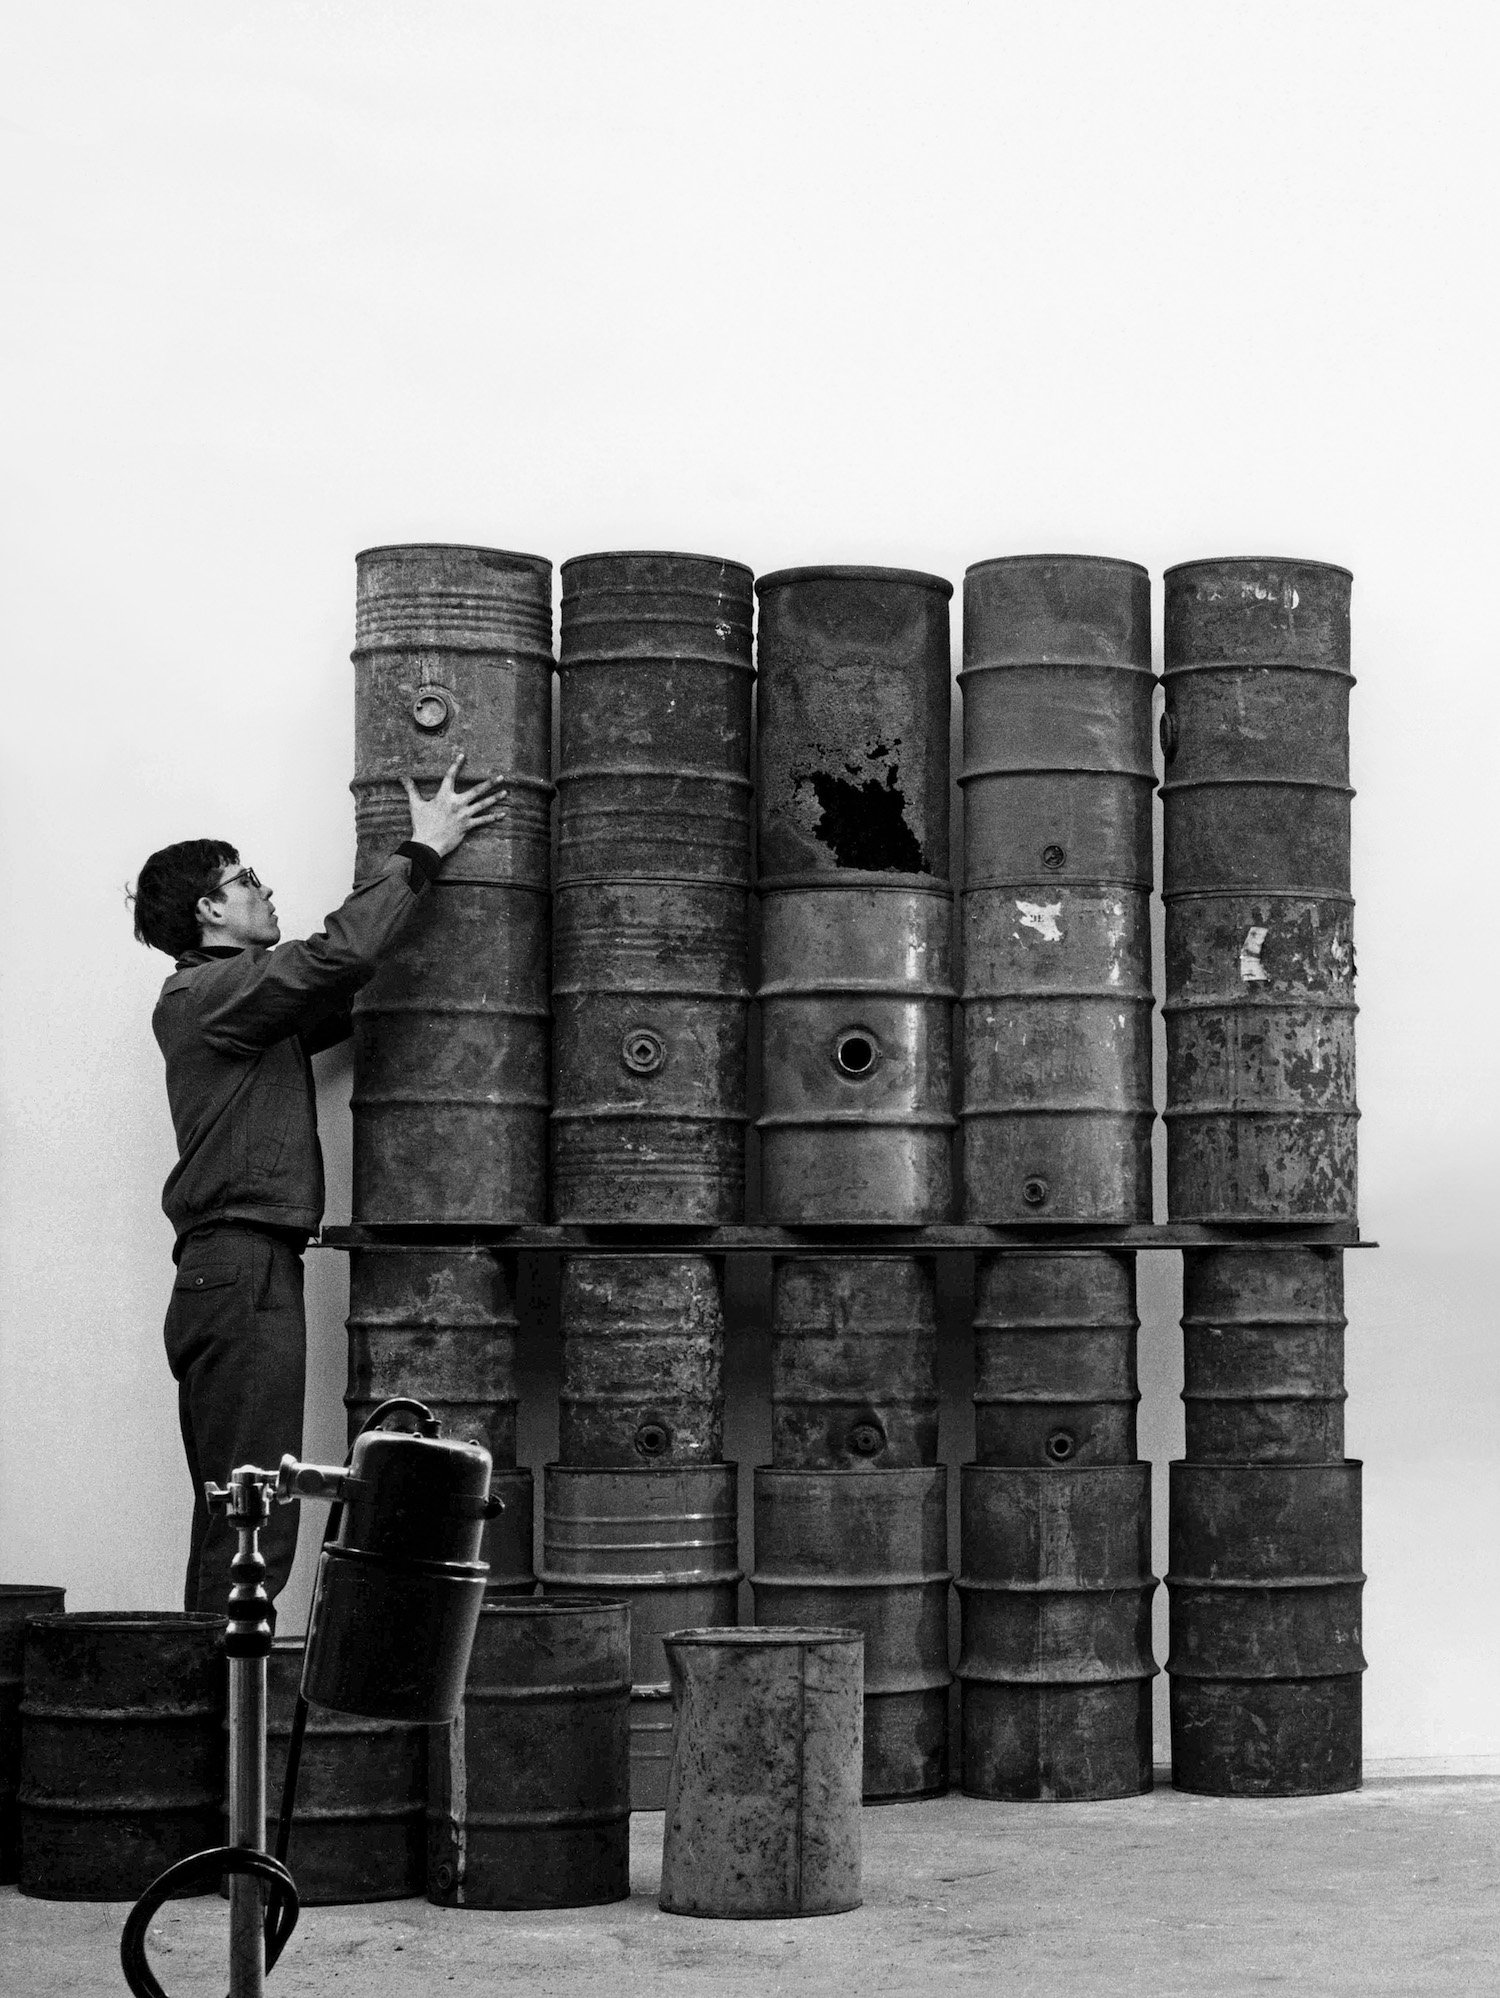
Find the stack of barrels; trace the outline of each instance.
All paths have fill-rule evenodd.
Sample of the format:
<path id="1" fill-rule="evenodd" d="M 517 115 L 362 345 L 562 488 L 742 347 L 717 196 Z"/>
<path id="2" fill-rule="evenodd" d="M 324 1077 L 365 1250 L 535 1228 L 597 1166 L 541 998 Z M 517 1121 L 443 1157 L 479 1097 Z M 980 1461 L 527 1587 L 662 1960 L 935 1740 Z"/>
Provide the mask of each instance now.
<path id="1" fill-rule="evenodd" d="M 693 554 L 630 552 L 587 555 L 563 564 L 552 1135 L 552 1210 L 555 1221 L 609 1226 L 734 1224 L 743 1221 L 749 949 L 753 575 L 740 563 Z M 559 1461 L 544 1471 L 542 1588 L 629 1603 L 631 1640 L 631 1805 L 663 1808 L 671 1743 L 671 1705 L 662 1635 L 683 1626 L 737 1621 L 737 1466 L 723 1462 L 722 1266 L 701 1254 L 622 1254 L 561 1260 L 562 1373 Z"/>
<path id="2" fill-rule="evenodd" d="M 1149 574 L 1132 562 L 1046 555 L 981 562 L 965 575 L 964 688 L 964 1214 L 967 1221 L 1126 1224 L 1150 1221 L 1152 794 Z M 983 1797 L 1079 1799 L 1129 1795 L 1151 1787 L 1150 1466 L 1137 1461 L 1135 1259 L 1126 1253 L 1041 1250 L 982 1254 L 977 1267 L 975 1463 L 964 1467 L 961 1489 L 961 1734 L 964 1790 Z"/>
<path id="3" fill-rule="evenodd" d="M 1356 1211 L 1353 972 L 1348 731 L 1350 574 L 1308 561 L 1235 560 L 1185 564 L 1166 573 L 1164 746 L 1168 1184 L 1172 1219 L 1253 1227 L 1245 1246 L 1192 1249 L 1184 1253 L 1186 1459 L 1171 1466 L 1169 1600 L 1173 1783 L 1214 1794 L 1290 1795 L 1350 1789 L 1360 1781 L 1360 1463 L 1343 1458 L 1343 1275 L 1341 1250 L 1276 1245 L 1278 1224 L 1352 1222 Z"/>
<path id="4" fill-rule="evenodd" d="M 766 1222 L 813 1227 L 935 1223 L 951 1219 L 951 890 L 948 855 L 949 583 L 935 576 L 880 568 L 811 568 L 760 579 L 758 809 L 762 1040 L 761 1197 Z M 922 1797 L 947 1787 L 947 1472 L 937 1463 L 936 1290 L 933 1258 L 878 1251 L 778 1257 L 772 1267 L 772 1464 L 756 1471 L 754 1601 L 759 1624 L 851 1627 L 864 1634 L 864 1794 L 870 1798 Z"/>

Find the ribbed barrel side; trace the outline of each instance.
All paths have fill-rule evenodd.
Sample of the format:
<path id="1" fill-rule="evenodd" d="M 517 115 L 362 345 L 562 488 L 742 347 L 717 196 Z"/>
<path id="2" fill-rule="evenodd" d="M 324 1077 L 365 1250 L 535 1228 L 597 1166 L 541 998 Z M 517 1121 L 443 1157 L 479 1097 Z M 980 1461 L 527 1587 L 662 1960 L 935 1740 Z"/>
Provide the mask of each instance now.
<path id="1" fill-rule="evenodd" d="M 712 1259 L 693 1256 L 565 1256 L 561 1270 L 563 1369 L 560 1414 L 560 1459 L 576 1469 L 719 1461 L 722 1454 L 724 1402 L 722 1370 L 724 1333 L 720 1275 Z"/>
<path id="2" fill-rule="evenodd" d="M 1183 1261 L 1184 1404 L 1187 1460 L 1202 1463 L 1341 1463 L 1344 1453 L 1344 1370 L 1343 1251 L 1329 1247 L 1269 1251 L 1246 1247 L 1185 1251 Z"/>
<path id="3" fill-rule="evenodd" d="M 771 1378 L 772 1457 L 776 1467 L 811 1469 L 906 1468 L 935 1464 L 938 1426 L 936 1266 L 932 1258 L 869 1253 L 859 1255 L 785 1257 L 773 1264 Z"/>
<path id="4" fill-rule="evenodd" d="M 1134 1463 L 1136 1457 L 1137 1333 L 1135 1258 L 1121 1252 L 1089 1250 L 985 1254 L 978 1259 L 974 1326 L 976 1462 L 995 1465 Z"/>
<path id="5" fill-rule="evenodd" d="M 14 1883 L 19 1874 L 20 1833 L 17 1797 L 21 1748 L 21 1712 L 25 1623 L 30 1617 L 63 1612 L 65 1591 L 56 1587 L 0 1584 L 0 1884 Z"/>

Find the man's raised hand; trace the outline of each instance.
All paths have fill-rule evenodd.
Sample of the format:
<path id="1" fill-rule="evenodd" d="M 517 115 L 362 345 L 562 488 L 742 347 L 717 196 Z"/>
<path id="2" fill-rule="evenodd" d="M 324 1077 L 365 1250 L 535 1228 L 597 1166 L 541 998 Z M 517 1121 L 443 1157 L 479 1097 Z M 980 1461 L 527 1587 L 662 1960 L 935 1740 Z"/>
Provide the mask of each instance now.
<path id="1" fill-rule="evenodd" d="M 494 793 L 503 779 L 489 778 L 460 794 L 454 786 L 465 755 L 459 751 L 433 797 L 423 799 L 410 775 L 403 778 L 411 815 L 411 839 L 443 856 L 455 851 L 469 833 L 506 817 L 505 808 L 496 803 Z"/>

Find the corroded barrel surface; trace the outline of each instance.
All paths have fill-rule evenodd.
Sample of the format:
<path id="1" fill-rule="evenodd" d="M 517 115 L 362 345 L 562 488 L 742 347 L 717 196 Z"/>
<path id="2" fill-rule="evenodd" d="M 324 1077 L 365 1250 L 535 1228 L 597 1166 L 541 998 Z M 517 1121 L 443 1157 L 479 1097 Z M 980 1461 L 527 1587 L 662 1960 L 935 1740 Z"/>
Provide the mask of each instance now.
<path id="1" fill-rule="evenodd" d="M 748 996 L 748 898 L 743 888 L 690 881 L 627 880 L 559 885 L 554 980 L 553 1212 L 557 1221 L 670 1221 L 732 1224 L 743 1218 Z"/>
<path id="2" fill-rule="evenodd" d="M 331 1905 L 404 1898 L 422 1893 L 425 1882 L 426 1796 L 429 1730 L 420 1725 L 372 1720 L 311 1706 L 302 1747 L 296 1801 L 287 1859 L 303 1905 Z M 305 1647 L 302 1639 L 277 1639 L 267 1670 L 267 1850 L 274 1848 L 291 1726 L 299 1688 Z"/>
<path id="3" fill-rule="evenodd" d="M 861 1635 L 839 1628 L 767 1629 L 678 1631 L 667 1642 L 676 1725 L 663 1844 L 660 1905 L 665 1912 L 719 1918 L 803 1916 L 846 1912 L 861 1903 Z"/>
<path id="4" fill-rule="evenodd" d="M 544 887 L 440 884 L 427 892 L 395 950 L 355 1000 L 353 1216 L 370 1224 L 527 1222 L 543 1219 L 549 1094 L 548 897 Z"/>
<path id="5" fill-rule="evenodd" d="M 1298 1795 L 1341 1791 L 1359 1786 L 1361 1746 L 1361 1469 L 1357 1460 L 1338 1464 L 1171 1464 L 1168 1569 L 1173 1786 L 1217 1795 Z"/>
<path id="6" fill-rule="evenodd" d="M 652 1468 L 586 1470 L 551 1464 L 544 1469 L 543 1559 L 539 1577 L 544 1593 L 624 1600 L 630 1609 L 632 1808 L 663 1808 L 666 1770 L 662 1755 L 662 1697 L 669 1682 L 661 1639 L 669 1631 L 734 1622 L 741 1574 L 737 1561 L 737 1466 L 723 1464 Z"/>
<path id="7" fill-rule="evenodd" d="M 1183 565 L 1166 573 L 1164 851 L 1169 1205 L 1173 1218 L 1208 1221 L 1327 1221 L 1352 1219 L 1356 1211 L 1354 973 L 1350 879 L 1349 694 L 1349 572 L 1326 564 L 1272 560 L 1227 560 Z"/>
<path id="8" fill-rule="evenodd" d="M 724 1329 L 719 1273 L 713 1261 L 699 1256 L 665 1257 L 564 1257 L 561 1268 L 562 1374 L 559 1457 L 574 1469 L 719 1461 L 722 1454 L 724 1400 L 722 1374 Z"/>
<path id="9" fill-rule="evenodd" d="M 369 878 L 411 831 L 403 777 L 410 775 L 429 794 L 460 751 L 465 758 L 461 784 L 499 776 L 504 817 L 472 834 L 443 864 L 441 882 L 509 882 L 546 890 L 549 864 L 552 637 L 551 564 L 540 557 L 477 547 L 417 544 L 367 549 L 357 556 L 356 618 L 356 880 Z"/>
<path id="10" fill-rule="evenodd" d="M 1268 1253 L 1249 1247 L 1184 1251 L 1184 1389 L 1187 1461 L 1236 1464 L 1342 1462 L 1344 1453 L 1344 1361 L 1343 1258 L 1340 1249 L 1307 1248 Z"/>
<path id="11" fill-rule="evenodd" d="M 935 1463 L 938 1425 L 936 1272 L 932 1258 L 884 1254 L 779 1258 L 773 1268 L 771 1376 L 772 1456 L 777 1467 L 810 1469 L 899 1468 Z"/>
<path id="12" fill-rule="evenodd" d="M 1150 578 L 1137 564 L 1076 555 L 1002 558 L 973 566 L 965 577 L 964 697 L 964 1209 L 969 1220 L 1150 1221 L 1152 1105 L 1149 899 L 1152 880 Z"/>
<path id="13" fill-rule="evenodd" d="M 1139 1794 L 1152 1788 L 1151 1680 L 1156 1671 L 1151 1648 L 1150 1469 L 1149 1464 L 1037 1469 L 964 1466 L 961 1489 L 961 1561 L 962 1651 L 958 1668 L 961 1693 L 962 1783 L 966 1794 L 1007 1799 L 1075 1800 Z"/>
<path id="14" fill-rule="evenodd" d="M 35 1616 L 62 1612 L 65 1592 L 59 1587 L 0 1584 L 0 1885 L 16 1881 L 19 1867 L 19 1818 L 16 1797 L 20 1768 L 24 1633 L 26 1620 Z"/>
<path id="15" fill-rule="evenodd" d="M 952 1199 L 951 896 L 945 887 L 864 880 L 855 886 L 833 877 L 827 885 L 777 891 L 762 898 L 762 1113 L 759 1119 L 763 1213 L 767 1223 L 812 1224 L 858 1221 L 922 1224 L 949 1219 Z"/>
<path id="16" fill-rule="evenodd" d="M 630 1644 L 624 1603 L 541 1598 L 487 1606 L 479 1621 L 461 1716 L 449 1729 L 434 1733 L 429 1790 L 427 1894 L 439 1905 L 500 1909 L 575 1907 L 622 1900 L 629 1893 L 629 1738 Z"/>
<path id="17" fill-rule="evenodd" d="M 950 654 L 949 611 L 952 583 L 924 573 L 869 567 L 815 567 L 782 571 L 759 579 L 758 842 L 761 887 L 851 870 L 948 878 Z"/>
<path id="18" fill-rule="evenodd" d="M 1136 1455 L 1137 1332 L 1134 1256 L 1102 1250 L 990 1254 L 978 1258 L 975 1320 L 975 1457 L 981 1465 L 1012 1465 L 1134 1463 Z"/>
<path id="19" fill-rule="evenodd" d="M 514 1257 L 471 1246 L 424 1248 L 394 1245 L 357 1248 L 350 1252 L 349 1366 L 346 1402 L 351 1442 L 375 1407 L 392 1396 L 413 1396 L 425 1402 L 441 1422 L 443 1435 L 484 1445 L 499 1469 L 515 1466 L 518 1392 L 515 1373 Z"/>
<path id="20" fill-rule="evenodd" d="M 20 1805 L 22 1892 L 48 1899 L 132 1900 L 166 1867 L 220 1841 L 224 1777 L 225 1668 L 222 1648 L 223 1618 L 211 1614 L 157 1613 L 73 1613 L 32 1619 L 25 1636 Z"/>
<path id="21" fill-rule="evenodd" d="M 948 1665 L 947 1483 L 945 1466 L 917 1469 L 791 1470 L 763 1467 L 755 1472 L 755 1571 L 752 1577 L 757 1625 L 827 1624 L 862 1631 L 864 1638 L 863 1794 L 866 1798 L 895 1799 L 937 1794 L 947 1786 L 948 1689 L 952 1678 Z"/>

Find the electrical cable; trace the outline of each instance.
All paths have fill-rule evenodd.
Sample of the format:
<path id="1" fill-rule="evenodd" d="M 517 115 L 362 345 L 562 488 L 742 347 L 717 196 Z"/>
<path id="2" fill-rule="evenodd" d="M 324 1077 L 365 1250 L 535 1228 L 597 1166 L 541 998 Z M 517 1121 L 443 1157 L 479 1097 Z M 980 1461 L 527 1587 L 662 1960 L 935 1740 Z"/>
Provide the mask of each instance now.
<path id="1" fill-rule="evenodd" d="M 226 1846 L 206 1849 L 167 1868 L 135 1903 L 121 1933 L 120 1958 L 125 1979 L 135 1998 L 168 1998 L 149 1963 L 145 1949 L 149 1924 L 167 1900 L 207 1889 L 228 1873 L 254 1874 L 266 1883 L 264 1921 L 266 1970 L 273 1968 L 296 1926 L 301 1907 L 296 1886 L 286 1867 L 268 1854 L 250 1848 Z"/>

